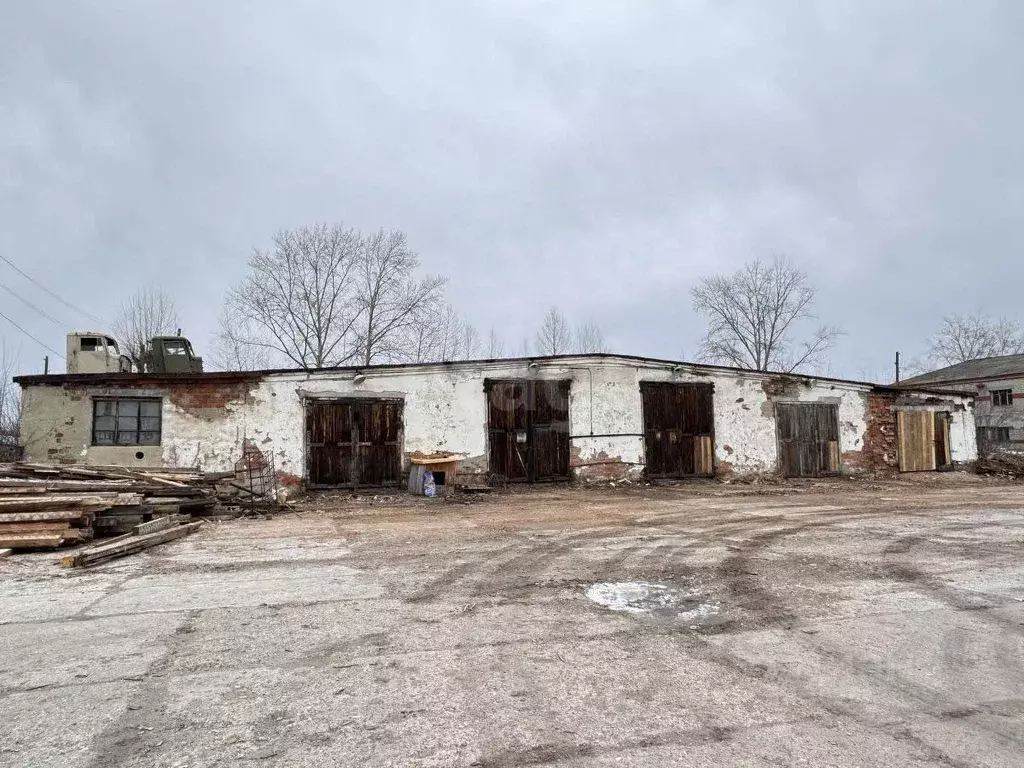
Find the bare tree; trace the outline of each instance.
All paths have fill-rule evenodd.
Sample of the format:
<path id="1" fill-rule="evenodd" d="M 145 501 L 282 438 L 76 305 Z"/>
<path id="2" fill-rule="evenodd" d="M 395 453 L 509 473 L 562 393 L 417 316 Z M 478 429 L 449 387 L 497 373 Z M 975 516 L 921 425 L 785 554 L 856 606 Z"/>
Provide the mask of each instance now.
<path id="1" fill-rule="evenodd" d="M 776 257 L 769 265 L 755 259 L 733 274 L 704 278 L 692 292 L 695 310 L 707 318 L 708 328 L 701 347 L 701 357 L 706 360 L 753 370 L 791 372 L 801 368 L 824 364 L 828 351 L 841 333 L 837 327 L 824 325 L 812 330 L 802 339 L 795 338 L 801 330 L 802 322 L 815 319 L 812 309 L 815 293 L 805 274 L 782 257 Z"/>
<path id="2" fill-rule="evenodd" d="M 577 353 L 583 354 L 592 353 L 606 353 L 610 351 L 601 329 L 594 321 L 591 320 L 577 326 L 573 335 L 573 350 Z"/>
<path id="3" fill-rule="evenodd" d="M 416 309 L 440 300 L 447 279 L 439 276 L 428 276 L 417 280 L 411 275 L 419 265 L 418 255 L 408 247 L 406 235 L 399 230 L 387 231 L 381 230 L 364 239 L 357 271 L 359 313 L 356 324 L 360 360 L 365 365 L 402 356 L 401 341 L 404 331 L 416 320 Z"/>
<path id="4" fill-rule="evenodd" d="M 226 304 L 229 315 L 249 318 L 254 333 L 240 342 L 245 346 L 259 348 L 304 368 L 326 367 L 343 364 L 356 358 L 359 352 L 352 335 L 362 310 L 354 286 L 363 242 L 355 229 L 321 224 L 292 230 L 283 230 L 273 237 L 273 248 L 267 251 L 255 250 L 249 262 L 249 271 L 242 283 L 228 293 Z"/>
<path id="5" fill-rule="evenodd" d="M 11 381 L 16 372 L 14 355 L 8 351 L 6 345 L 0 344 L 0 461 L 9 460 L 16 458 L 20 434 L 20 388 Z"/>
<path id="6" fill-rule="evenodd" d="M 144 356 L 148 345 L 154 336 L 174 334 L 179 325 L 179 320 L 173 299 L 159 286 L 151 285 L 141 289 L 121 304 L 116 318 L 113 324 L 113 329 L 119 343 L 121 353 L 127 355 L 138 370 L 142 371 Z"/>
<path id="7" fill-rule="evenodd" d="M 505 347 L 504 343 L 492 327 L 489 332 L 485 347 L 485 357 L 488 359 L 497 359 L 503 357 Z"/>
<path id="8" fill-rule="evenodd" d="M 535 346 L 538 355 L 557 355 L 569 352 L 573 342 L 571 329 L 565 316 L 556 306 L 552 306 L 544 316 L 542 323 L 535 336 Z"/>
<path id="9" fill-rule="evenodd" d="M 257 332 L 249 318 L 239 314 L 232 306 L 228 305 L 223 308 L 218 320 L 218 329 L 214 335 L 210 359 L 213 369 L 229 371 L 247 371 L 264 369 L 272 367 L 273 359 L 271 350 L 251 342 Z"/>
<path id="10" fill-rule="evenodd" d="M 971 315 L 954 314 L 943 318 L 939 329 L 929 340 L 928 358 L 933 364 L 950 365 L 981 358 L 1024 353 L 1024 330 L 1018 322 L 1002 317 L 994 319 L 981 312 Z"/>

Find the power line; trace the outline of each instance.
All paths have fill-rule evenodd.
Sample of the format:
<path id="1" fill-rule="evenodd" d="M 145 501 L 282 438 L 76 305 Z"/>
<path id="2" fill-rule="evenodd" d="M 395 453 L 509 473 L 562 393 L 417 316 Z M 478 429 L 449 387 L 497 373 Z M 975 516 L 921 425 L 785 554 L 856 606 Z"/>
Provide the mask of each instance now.
<path id="1" fill-rule="evenodd" d="M 40 340 L 27 331 L 0 311 L 0 316 L 7 321 L 18 330 L 41 346 L 49 351 L 57 357 L 65 360 L 64 356 L 57 352 Z"/>
<path id="2" fill-rule="evenodd" d="M 104 322 L 86 311 L 67 301 L 33 278 L 18 267 L 12 262 L 0 253 L 0 259 L 21 275 L 51 296 L 72 310 L 90 319 L 100 325 Z"/>
<path id="3" fill-rule="evenodd" d="M 9 293 L 24 304 L 55 324 L 62 327 L 66 327 L 58 320 L 41 309 L 32 304 L 3 283 L 0 283 L 0 288 Z"/>

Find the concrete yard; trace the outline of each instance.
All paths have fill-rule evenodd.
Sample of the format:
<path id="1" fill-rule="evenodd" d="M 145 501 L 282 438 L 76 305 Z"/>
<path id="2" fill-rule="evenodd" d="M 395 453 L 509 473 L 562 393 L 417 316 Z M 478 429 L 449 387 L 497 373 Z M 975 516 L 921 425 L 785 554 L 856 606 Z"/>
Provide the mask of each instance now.
<path id="1" fill-rule="evenodd" d="M 1024 487 L 934 473 L 899 481 L 839 481 L 780 487 L 718 485 L 584 489 L 552 486 L 475 498 L 468 503 L 331 496 L 308 500 L 300 513 L 209 525 L 192 537 L 88 570 L 64 571 L 51 553 L 0 558 L 0 766 L 461 766 L 878 765 L 1021 766 L 1024 759 Z"/>

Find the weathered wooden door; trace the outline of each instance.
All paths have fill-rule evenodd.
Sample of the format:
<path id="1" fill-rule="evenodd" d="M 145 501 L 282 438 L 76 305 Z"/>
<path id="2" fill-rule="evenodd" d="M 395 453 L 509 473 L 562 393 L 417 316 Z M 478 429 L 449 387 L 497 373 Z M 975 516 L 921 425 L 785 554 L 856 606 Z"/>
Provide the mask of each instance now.
<path id="1" fill-rule="evenodd" d="M 312 486 L 383 486 L 401 483 L 402 465 L 401 456 L 403 403 L 397 400 L 316 400 L 307 401 L 305 410 L 307 471 L 308 484 Z"/>
<path id="2" fill-rule="evenodd" d="M 680 478 L 696 476 L 714 476 L 713 450 L 714 442 L 713 386 L 707 383 L 640 382 L 647 473 L 650 478 Z"/>
<path id="3" fill-rule="evenodd" d="M 898 449 L 899 467 L 902 472 L 927 471 L 951 467 L 949 432 L 949 414 L 945 412 L 923 411 L 897 411 Z"/>
<path id="4" fill-rule="evenodd" d="M 532 482 L 565 478 L 569 476 L 569 401 L 570 381 L 525 380 L 485 380 L 488 410 L 489 464 L 491 473 L 511 481 L 525 481 Z"/>
<path id="5" fill-rule="evenodd" d="M 776 414 L 780 469 L 785 477 L 811 477 L 838 473 L 840 468 L 838 433 L 838 407 L 833 404 L 811 403 L 777 403 Z"/>

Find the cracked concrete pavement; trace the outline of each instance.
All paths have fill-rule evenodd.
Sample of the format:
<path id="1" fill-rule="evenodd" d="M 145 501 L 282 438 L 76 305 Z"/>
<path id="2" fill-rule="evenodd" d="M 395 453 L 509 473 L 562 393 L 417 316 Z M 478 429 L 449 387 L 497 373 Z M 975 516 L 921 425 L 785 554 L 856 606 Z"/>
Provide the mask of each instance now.
<path id="1" fill-rule="evenodd" d="M 816 483 L 757 492 L 714 484 L 626 490 L 551 488 L 497 494 L 466 505 L 387 498 L 374 503 L 317 496 L 298 514 L 206 526 L 195 536 L 85 571 L 60 570 L 53 554 L 19 555 L 0 562 L 0 764 L 7 766 L 459 766 L 874 765 L 1018 766 L 1024 751 L 1024 487 L 949 475 L 900 481 Z M 602 582 L 650 582 L 717 605 L 713 612 L 613 611 L 586 598 L 587 588 Z"/>

